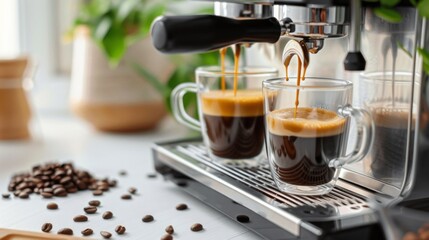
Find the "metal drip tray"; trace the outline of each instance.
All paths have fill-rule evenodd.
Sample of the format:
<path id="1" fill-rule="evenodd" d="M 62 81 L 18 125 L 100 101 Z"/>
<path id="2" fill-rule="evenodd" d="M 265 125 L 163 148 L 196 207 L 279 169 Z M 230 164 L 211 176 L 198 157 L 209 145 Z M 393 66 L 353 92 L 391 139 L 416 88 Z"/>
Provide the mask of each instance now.
<path id="1" fill-rule="evenodd" d="M 262 163 L 257 165 L 242 163 L 220 163 L 212 161 L 207 154 L 204 145 L 199 141 L 182 141 L 158 144 L 153 148 L 156 167 L 159 172 L 166 173 L 166 169 L 172 169 L 186 176 L 223 195 L 267 219 L 295 236 L 300 236 L 304 230 L 318 237 L 329 231 L 334 231 L 376 222 L 373 212 L 368 205 L 367 199 L 375 195 L 340 179 L 331 193 L 321 196 L 302 196 L 287 194 L 278 190 L 271 176 L 268 164 Z"/>

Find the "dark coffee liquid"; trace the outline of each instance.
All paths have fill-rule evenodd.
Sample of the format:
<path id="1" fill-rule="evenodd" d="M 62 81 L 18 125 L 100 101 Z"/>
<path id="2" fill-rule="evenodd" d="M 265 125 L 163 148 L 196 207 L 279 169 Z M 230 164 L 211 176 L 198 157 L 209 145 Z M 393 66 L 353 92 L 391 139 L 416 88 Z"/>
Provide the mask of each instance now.
<path id="1" fill-rule="evenodd" d="M 345 124 L 345 119 L 336 115 L 336 113 L 328 110 L 312 108 L 298 108 L 296 112 L 296 118 L 293 117 L 295 109 L 283 109 L 274 111 L 270 113 L 268 118 L 269 134 L 269 144 L 274 172 L 281 181 L 294 185 L 309 186 L 314 186 L 324 184 L 331 181 L 335 173 L 335 169 L 328 166 L 329 161 L 340 156 L 342 150 L 341 146 L 345 136 L 344 132 Z"/>
<path id="2" fill-rule="evenodd" d="M 219 157 L 231 159 L 241 159 L 252 158 L 259 155 L 262 151 L 264 142 L 264 128 L 263 99 L 261 90 L 238 90 L 235 92 L 232 90 L 221 90 L 208 92 L 201 95 L 201 100 L 203 116 L 203 120 L 205 124 L 206 132 L 208 139 L 208 144 L 213 154 Z"/>
<path id="3" fill-rule="evenodd" d="M 255 157 L 261 153 L 264 141 L 264 116 L 240 117 L 212 116 L 203 113 L 203 117 L 207 128 L 207 133 L 210 143 L 210 147 L 214 155 L 224 158 L 237 159 L 242 159 Z"/>
<path id="4" fill-rule="evenodd" d="M 375 123 L 375 132 L 374 143 L 372 153 L 371 163 L 370 165 L 373 176 L 382 179 L 387 179 L 391 180 L 398 179 L 402 179 L 404 173 L 407 145 L 408 117 L 409 113 L 408 110 L 401 111 L 400 108 L 396 109 L 388 109 L 378 108 L 376 109 L 372 109 L 372 113 Z"/>

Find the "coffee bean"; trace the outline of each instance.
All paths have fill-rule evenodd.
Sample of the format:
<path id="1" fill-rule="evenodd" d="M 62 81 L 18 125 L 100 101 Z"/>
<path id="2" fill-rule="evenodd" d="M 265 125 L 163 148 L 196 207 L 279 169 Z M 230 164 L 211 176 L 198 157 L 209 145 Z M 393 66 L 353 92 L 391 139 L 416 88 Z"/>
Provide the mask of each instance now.
<path id="1" fill-rule="evenodd" d="M 203 226 L 199 223 L 196 223 L 192 225 L 190 229 L 191 229 L 191 231 L 197 232 L 203 230 Z"/>
<path id="2" fill-rule="evenodd" d="M 88 236 L 93 234 L 93 230 L 91 228 L 87 228 L 83 230 L 82 229 L 81 234 L 84 236 Z"/>
<path id="3" fill-rule="evenodd" d="M 115 180 L 110 180 L 109 182 L 109 186 L 112 187 L 116 187 L 117 183 L 117 181 Z"/>
<path id="4" fill-rule="evenodd" d="M 60 184 L 64 184 L 63 185 L 68 183 L 73 179 L 71 177 L 67 176 L 65 177 L 60 180 Z"/>
<path id="5" fill-rule="evenodd" d="M 29 194 L 26 192 L 23 192 L 19 193 L 18 197 L 22 199 L 28 199 L 29 198 Z"/>
<path id="6" fill-rule="evenodd" d="M 144 222 L 152 222 L 154 219 L 155 218 L 151 215 L 147 215 L 143 217 L 142 220 Z"/>
<path id="7" fill-rule="evenodd" d="M 112 234 L 109 232 L 105 231 L 101 231 L 100 233 L 103 238 L 107 239 L 111 238 Z"/>
<path id="8" fill-rule="evenodd" d="M 73 230 L 69 228 L 64 228 L 60 229 L 57 233 L 59 234 L 66 235 L 73 235 Z"/>
<path id="9" fill-rule="evenodd" d="M 3 198 L 5 199 L 10 198 L 10 194 L 8 193 L 3 193 L 2 195 L 2 199 Z"/>
<path id="10" fill-rule="evenodd" d="M 173 236 L 169 234 L 166 234 L 162 236 L 161 239 L 162 240 L 173 240 Z"/>
<path id="11" fill-rule="evenodd" d="M 147 174 L 147 177 L 150 178 L 156 178 L 157 176 L 157 174 L 155 173 L 151 173 Z"/>
<path id="12" fill-rule="evenodd" d="M 78 215 L 74 217 L 73 220 L 75 222 L 84 222 L 88 221 L 88 217 L 84 215 Z"/>
<path id="13" fill-rule="evenodd" d="M 128 173 L 124 170 L 120 170 L 122 171 L 119 171 L 119 175 L 122 176 L 126 176 L 127 174 Z"/>
<path id="14" fill-rule="evenodd" d="M 52 210 L 58 209 L 58 205 L 56 203 L 52 202 L 47 204 L 47 209 Z"/>
<path id="15" fill-rule="evenodd" d="M 138 189 L 134 187 L 130 187 L 128 190 L 128 192 L 132 194 L 136 194 L 137 190 Z"/>
<path id="16" fill-rule="evenodd" d="M 180 211 L 180 210 L 184 210 L 188 209 L 188 206 L 187 205 L 182 203 L 183 204 L 178 204 L 176 207 L 176 209 Z"/>
<path id="17" fill-rule="evenodd" d="M 86 207 L 84 209 L 85 213 L 89 214 L 93 214 L 97 212 L 97 207 L 91 206 Z"/>
<path id="18" fill-rule="evenodd" d="M 74 187 L 69 187 L 71 188 L 67 188 L 66 191 L 69 193 L 76 193 L 78 190 L 78 188 Z"/>
<path id="19" fill-rule="evenodd" d="M 95 190 L 94 192 L 93 190 L 93 195 L 95 196 L 99 196 L 103 195 L 103 191 L 99 190 Z"/>
<path id="20" fill-rule="evenodd" d="M 120 225 L 119 225 L 115 228 L 115 232 L 120 235 L 124 234 L 126 230 L 126 228 L 124 226 Z"/>
<path id="21" fill-rule="evenodd" d="M 166 227 L 165 231 L 169 234 L 173 234 L 174 233 L 174 229 L 172 225 L 170 225 Z"/>
<path id="22" fill-rule="evenodd" d="M 133 197 L 129 194 L 125 194 L 121 196 L 121 199 L 125 200 L 129 200 Z"/>
<path id="23" fill-rule="evenodd" d="M 51 231 L 53 227 L 54 226 L 50 223 L 44 223 L 41 228 L 42 231 L 47 233 Z"/>
<path id="24" fill-rule="evenodd" d="M 64 189 L 66 188 L 61 187 L 55 188 L 54 186 L 54 189 L 53 194 L 58 197 L 64 197 L 68 195 L 66 190 Z"/>
<path id="25" fill-rule="evenodd" d="M 92 200 L 87 203 L 91 206 L 97 207 L 100 206 L 101 202 L 98 200 Z"/>
<path id="26" fill-rule="evenodd" d="M 14 196 L 18 197 L 21 192 L 20 190 L 15 190 L 17 191 L 14 191 L 13 195 L 14 193 Z"/>
<path id="27" fill-rule="evenodd" d="M 104 220 L 105 219 L 111 219 L 113 217 L 113 213 L 111 211 L 107 211 L 105 212 L 104 212 L 102 216 Z"/>
<path id="28" fill-rule="evenodd" d="M 43 198 L 52 198 L 53 196 L 54 195 L 48 192 L 42 192 L 41 195 Z"/>
<path id="29" fill-rule="evenodd" d="M 237 221 L 238 221 L 242 223 L 247 223 L 251 220 L 250 219 L 247 215 L 239 215 L 236 217 Z"/>

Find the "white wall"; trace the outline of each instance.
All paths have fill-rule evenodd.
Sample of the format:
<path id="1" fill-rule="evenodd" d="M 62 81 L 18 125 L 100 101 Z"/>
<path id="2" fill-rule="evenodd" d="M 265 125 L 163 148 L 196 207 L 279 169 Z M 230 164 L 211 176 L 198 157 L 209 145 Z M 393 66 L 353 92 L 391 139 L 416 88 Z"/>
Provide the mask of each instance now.
<path id="1" fill-rule="evenodd" d="M 11 0 L 0 0 L 0 58 L 9 57 L 19 54 L 19 38 L 18 17 L 18 6 L 17 1 Z"/>

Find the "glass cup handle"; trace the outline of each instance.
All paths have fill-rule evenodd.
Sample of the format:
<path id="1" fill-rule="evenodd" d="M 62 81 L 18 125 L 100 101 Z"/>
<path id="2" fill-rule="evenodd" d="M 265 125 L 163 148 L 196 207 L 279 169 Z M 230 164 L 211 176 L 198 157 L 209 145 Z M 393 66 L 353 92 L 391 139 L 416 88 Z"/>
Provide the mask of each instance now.
<path id="1" fill-rule="evenodd" d="M 184 106 L 183 99 L 184 95 L 189 92 L 194 92 L 195 94 L 198 90 L 197 84 L 195 83 L 183 83 L 174 88 L 174 89 L 171 95 L 172 96 L 171 100 L 172 110 L 173 114 L 177 121 L 194 130 L 200 131 L 201 127 L 201 125 L 199 121 L 189 115 L 186 111 Z"/>
<path id="2" fill-rule="evenodd" d="M 371 116 L 369 112 L 363 109 L 354 108 L 349 105 L 345 105 L 347 106 L 340 107 L 337 112 L 340 115 L 346 117 L 351 117 L 355 119 L 357 131 L 357 141 L 355 145 L 354 149 L 351 153 L 347 155 L 330 161 L 329 166 L 337 168 L 347 164 L 362 160 L 368 153 L 370 149 L 373 144 L 374 134 L 374 124 Z"/>

